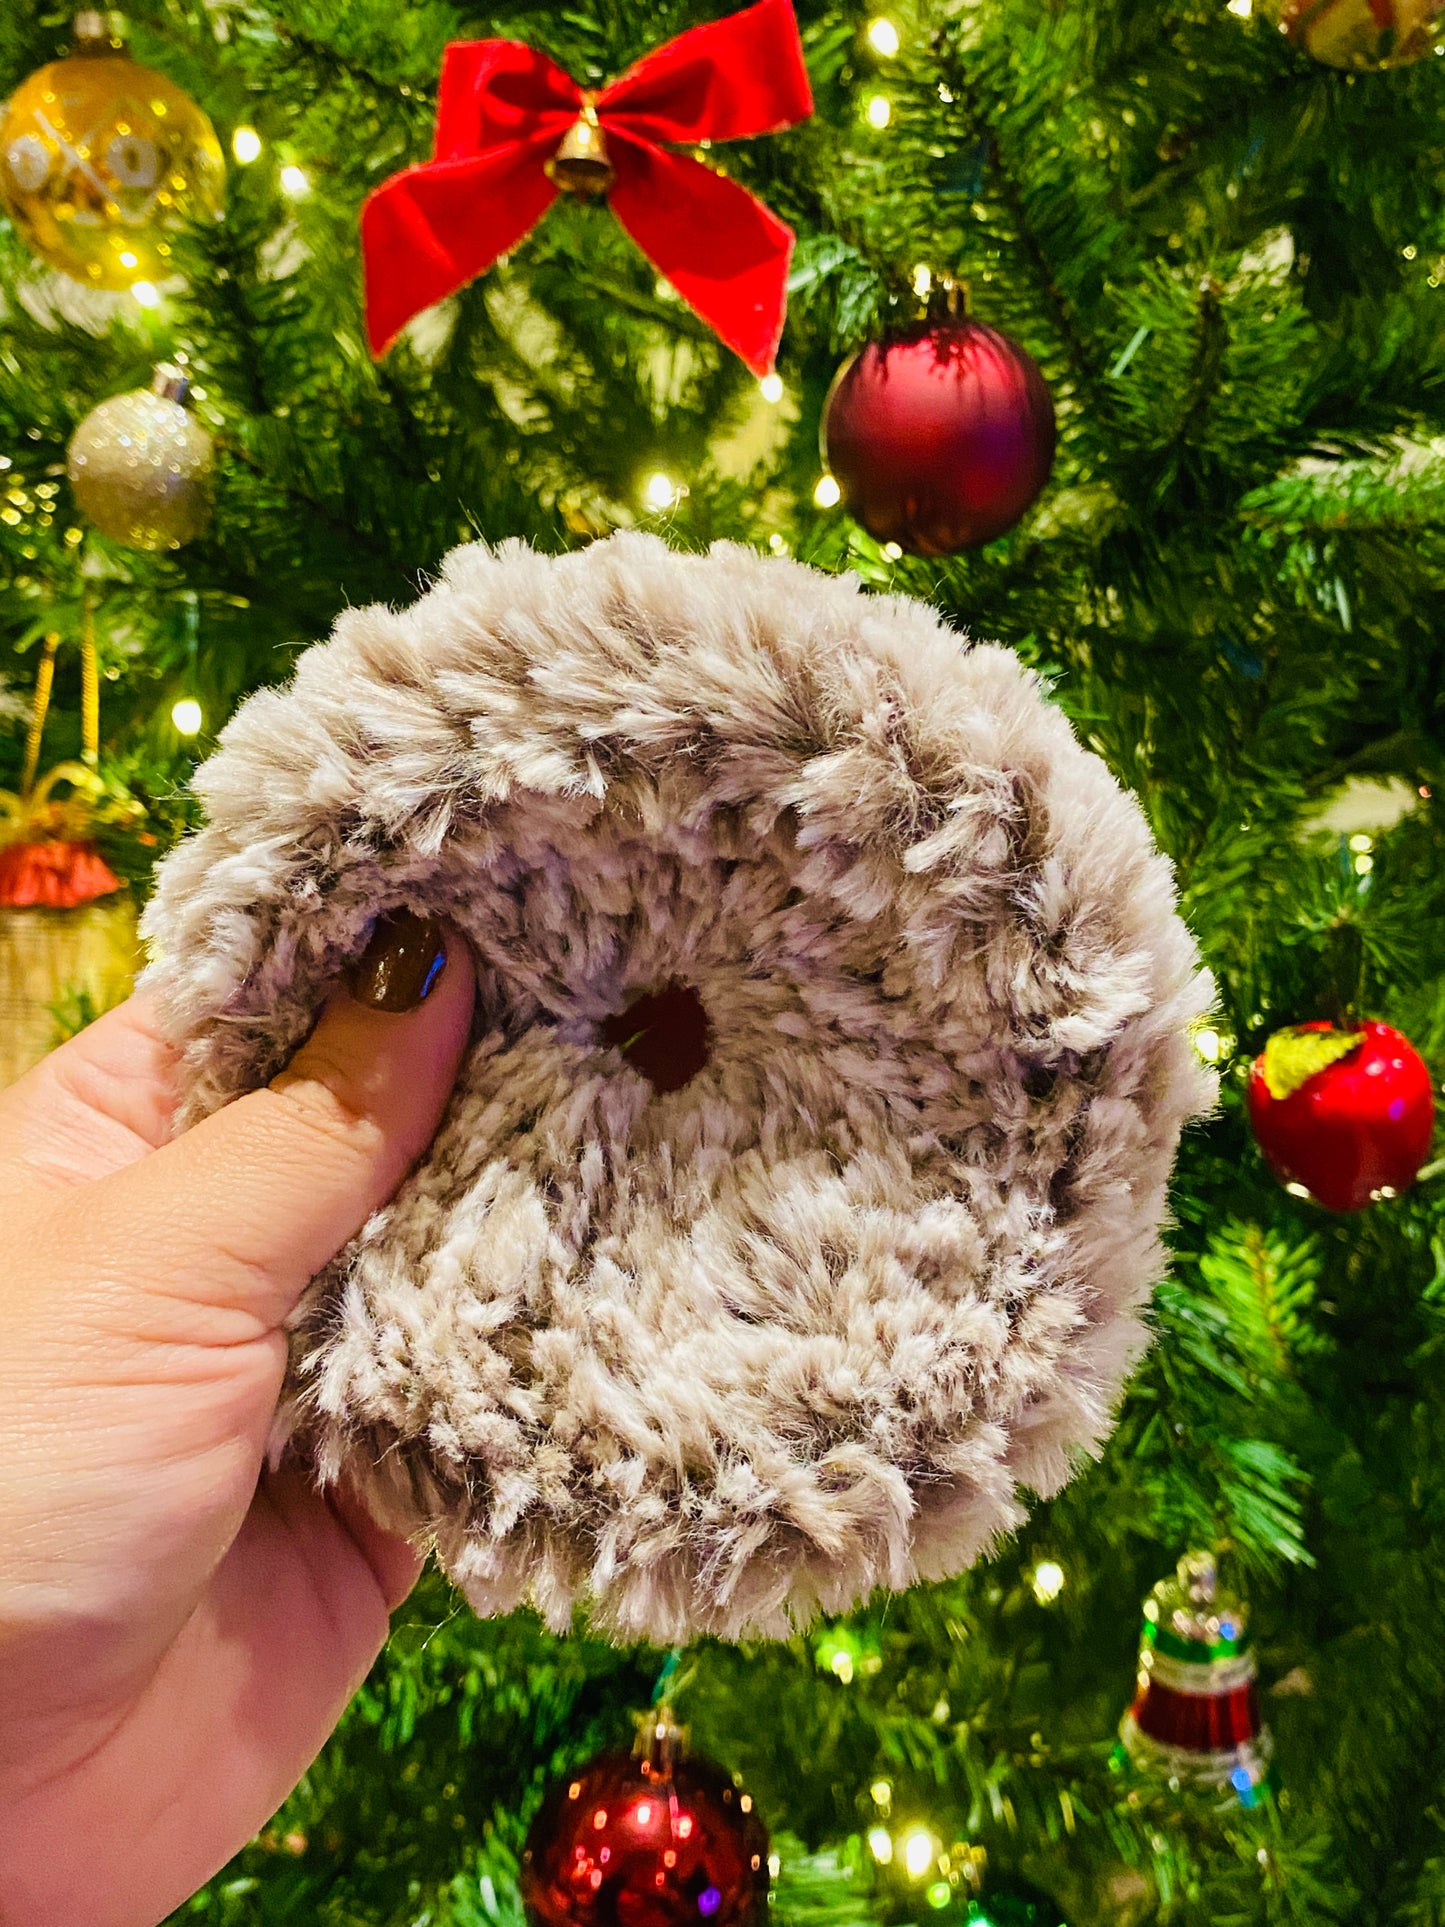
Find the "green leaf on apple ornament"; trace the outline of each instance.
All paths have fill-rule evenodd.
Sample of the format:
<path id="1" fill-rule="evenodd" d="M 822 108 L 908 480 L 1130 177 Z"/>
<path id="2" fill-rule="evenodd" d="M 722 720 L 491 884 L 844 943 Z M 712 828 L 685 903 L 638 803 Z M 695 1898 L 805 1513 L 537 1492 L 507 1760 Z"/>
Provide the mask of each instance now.
<path id="1" fill-rule="evenodd" d="M 1277 1100 L 1288 1098 L 1310 1078 L 1358 1048 L 1363 1039 L 1363 1031 L 1322 1030 L 1288 1026 L 1270 1037 L 1263 1051 L 1263 1074 L 1266 1087 L 1271 1097 Z"/>

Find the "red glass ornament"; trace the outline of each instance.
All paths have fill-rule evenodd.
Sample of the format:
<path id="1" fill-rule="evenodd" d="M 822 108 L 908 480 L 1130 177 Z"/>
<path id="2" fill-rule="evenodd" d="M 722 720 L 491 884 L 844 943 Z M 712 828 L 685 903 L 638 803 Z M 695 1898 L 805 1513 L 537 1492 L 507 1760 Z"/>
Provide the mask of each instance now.
<path id="1" fill-rule="evenodd" d="M 998 331 L 966 318 L 924 322 L 865 347 L 838 370 L 823 409 L 822 452 L 848 510 L 879 542 L 892 541 L 915 554 L 940 556 L 983 545 L 1013 527 L 1050 478 L 1055 445 L 1055 416 L 1049 390 L 1034 360 Z"/>
<path id="2" fill-rule="evenodd" d="M 1266 1081 L 1264 1055 L 1254 1061 L 1247 1096 L 1251 1123 L 1262 1153 L 1282 1182 L 1302 1185 L 1316 1202 L 1335 1212 L 1360 1211 L 1381 1194 L 1397 1193 L 1409 1187 L 1430 1149 L 1433 1121 L 1433 1095 L 1428 1068 L 1406 1038 L 1386 1023 L 1368 1022 L 1361 1026 L 1359 1046 L 1310 1076 L 1286 1097 L 1273 1097 Z M 1335 1027 L 1321 1020 L 1297 1027 L 1302 1032 L 1329 1032 Z"/>
<path id="3" fill-rule="evenodd" d="M 670 1730 L 646 1757 L 617 1753 L 601 1757 L 552 1789 L 533 1824 L 523 1856 L 520 1891 L 531 1927 L 749 1927 L 761 1918 L 768 1889 L 768 1838 L 750 1800 L 717 1766 L 697 1757 L 675 1758 Z"/>

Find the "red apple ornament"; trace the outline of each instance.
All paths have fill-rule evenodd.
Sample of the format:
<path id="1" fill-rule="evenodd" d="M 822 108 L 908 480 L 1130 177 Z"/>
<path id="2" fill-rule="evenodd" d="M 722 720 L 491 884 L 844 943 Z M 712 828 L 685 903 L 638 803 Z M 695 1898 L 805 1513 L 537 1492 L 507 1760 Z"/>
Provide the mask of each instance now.
<path id="1" fill-rule="evenodd" d="M 1405 1037 L 1389 1025 L 1371 1021 L 1347 1030 L 1320 1020 L 1276 1032 L 1253 1065 L 1248 1090 L 1249 1113 L 1256 1141 L 1282 1183 L 1302 1187 L 1315 1201 L 1333 1212 L 1357 1212 L 1379 1197 L 1401 1192 L 1411 1184 L 1430 1147 L 1433 1121 L 1433 1095 L 1428 1067 Z"/>
<path id="2" fill-rule="evenodd" d="M 822 425 L 823 459 L 838 483 L 846 509 L 880 542 L 893 541 L 912 553 L 937 557 L 986 544 L 1013 526 L 1042 490 L 1052 470 L 1056 423 L 1048 386 L 1033 359 L 1008 337 L 976 321 L 952 319 L 922 322 L 864 347 L 838 370 L 824 407 Z"/>

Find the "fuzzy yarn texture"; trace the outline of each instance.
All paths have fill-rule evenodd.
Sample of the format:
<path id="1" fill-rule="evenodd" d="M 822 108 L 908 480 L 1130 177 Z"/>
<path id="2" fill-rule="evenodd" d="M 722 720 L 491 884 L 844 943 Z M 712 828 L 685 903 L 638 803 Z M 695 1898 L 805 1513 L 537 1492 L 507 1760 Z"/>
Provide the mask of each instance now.
<path id="1" fill-rule="evenodd" d="M 581 1603 L 617 1638 L 776 1635 L 869 1593 L 958 1572 L 1024 1519 L 1021 1494 L 1051 1495 L 1107 1433 L 1122 1380 L 1146 1342 L 1140 1314 L 1164 1261 L 1158 1234 L 1180 1128 L 1214 1097 L 1187 1033 L 1212 994 L 1141 812 L 1005 648 L 968 644 L 924 605 L 727 544 L 693 557 L 631 532 L 554 559 L 514 542 L 458 548 L 417 604 L 348 610 L 284 688 L 251 696 L 196 779 L 209 824 L 167 858 L 144 927 L 155 959 L 146 977 L 189 1080 L 182 1126 L 270 1078 L 309 1030 L 328 981 L 364 948 L 377 916 L 400 906 L 449 919 L 471 940 L 480 981 L 473 1040 L 431 1154 L 310 1289 L 295 1319 L 281 1427 L 328 1481 L 347 1471 L 380 1521 L 429 1543 L 479 1613 L 532 1603 L 558 1629 Z M 640 996 L 682 985 L 702 999 L 707 1061 L 679 1090 L 659 1091 L 603 1029 Z"/>

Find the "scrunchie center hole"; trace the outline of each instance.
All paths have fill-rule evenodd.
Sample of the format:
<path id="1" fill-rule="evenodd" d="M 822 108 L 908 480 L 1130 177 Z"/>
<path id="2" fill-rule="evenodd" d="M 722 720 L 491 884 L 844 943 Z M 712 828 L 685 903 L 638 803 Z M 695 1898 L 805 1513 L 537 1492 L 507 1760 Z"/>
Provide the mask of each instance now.
<path id="1" fill-rule="evenodd" d="M 623 1011 L 605 1020 L 599 1028 L 602 1042 L 620 1049 L 633 1068 L 648 1078 L 660 1094 L 680 1090 L 707 1065 L 710 1053 L 709 1021 L 700 996 L 693 987 L 676 983 L 633 1000 Z"/>

